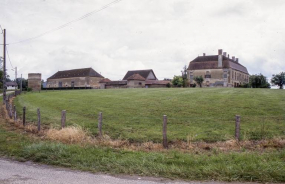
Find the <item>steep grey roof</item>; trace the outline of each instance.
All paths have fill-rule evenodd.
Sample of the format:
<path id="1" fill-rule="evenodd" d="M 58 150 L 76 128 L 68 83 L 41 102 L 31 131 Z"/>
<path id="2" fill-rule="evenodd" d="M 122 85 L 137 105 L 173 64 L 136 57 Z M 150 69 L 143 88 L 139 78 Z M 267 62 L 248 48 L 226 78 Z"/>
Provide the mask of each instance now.
<path id="1" fill-rule="evenodd" d="M 189 65 L 188 70 L 192 70 L 211 69 L 219 69 L 218 64 L 218 55 L 210 55 L 208 56 L 199 56 L 192 61 L 191 61 Z M 227 57 L 223 56 L 222 67 L 223 68 L 231 68 L 245 73 L 248 74 L 247 68 L 242 65 L 239 63 Z"/>
<path id="2" fill-rule="evenodd" d="M 94 70 L 95 69 L 89 68 L 83 68 L 81 69 L 75 69 L 71 70 L 59 71 L 53 75 L 49 78 L 47 79 L 54 79 L 65 78 L 82 77 L 96 77 L 105 78 Z"/>
<path id="3" fill-rule="evenodd" d="M 123 80 L 126 80 L 130 77 L 135 74 L 138 74 L 144 78 L 147 79 L 147 78 L 151 72 L 153 73 L 156 79 L 157 79 L 152 69 L 148 69 L 150 70 L 138 70 L 128 71 L 124 77 Z"/>

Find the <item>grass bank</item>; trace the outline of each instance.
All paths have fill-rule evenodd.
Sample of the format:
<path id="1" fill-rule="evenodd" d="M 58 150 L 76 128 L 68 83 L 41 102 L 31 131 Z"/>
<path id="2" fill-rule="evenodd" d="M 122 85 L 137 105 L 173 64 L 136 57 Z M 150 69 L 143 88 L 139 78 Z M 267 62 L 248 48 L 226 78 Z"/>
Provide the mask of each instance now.
<path id="1" fill-rule="evenodd" d="M 103 132 L 114 139 L 126 139 L 132 142 L 143 142 L 148 141 L 161 142 L 162 120 L 163 115 L 168 115 L 168 138 L 170 141 L 181 140 L 188 141 L 186 140 L 212 142 L 232 139 L 234 134 L 235 115 L 241 115 L 241 135 L 242 139 L 256 140 L 266 138 L 271 138 L 275 136 L 285 137 L 285 117 L 284 113 L 285 109 L 285 92 L 280 90 L 259 89 L 207 88 L 185 89 L 130 89 L 108 90 L 53 91 L 37 93 L 27 93 L 16 98 L 15 103 L 19 115 L 21 115 L 23 106 L 27 106 L 27 120 L 37 122 L 36 108 L 41 108 L 42 121 L 46 126 L 60 127 L 61 110 L 67 110 L 67 125 L 79 125 L 93 134 L 97 136 L 97 121 L 99 112 L 103 112 Z"/>
<path id="2" fill-rule="evenodd" d="M 278 182 L 285 182 L 285 149 L 262 152 L 254 152 L 245 150 L 241 152 L 228 152 L 226 153 L 214 150 L 203 152 L 183 153 L 172 150 L 161 152 L 132 151 L 121 149 L 115 149 L 97 146 L 70 144 L 65 144 L 47 141 L 30 135 L 20 130 L 14 130 L 1 116 L 0 121 L 0 156 L 4 156 L 22 161 L 30 160 L 36 162 L 53 165 L 94 172 L 100 172 L 114 174 L 126 174 L 146 176 L 166 177 L 174 179 L 197 180 L 236 181 Z"/>

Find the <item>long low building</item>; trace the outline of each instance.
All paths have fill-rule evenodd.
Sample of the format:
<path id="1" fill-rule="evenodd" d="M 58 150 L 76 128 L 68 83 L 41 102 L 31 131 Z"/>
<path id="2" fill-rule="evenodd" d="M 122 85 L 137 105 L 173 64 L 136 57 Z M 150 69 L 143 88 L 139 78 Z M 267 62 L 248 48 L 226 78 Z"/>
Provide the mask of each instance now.
<path id="1" fill-rule="evenodd" d="M 155 74 L 154 74 L 153 70 L 149 69 L 151 70 L 136 70 L 128 71 L 125 75 L 123 79 L 123 80 L 116 81 L 112 81 L 108 79 L 104 79 L 100 81 L 100 86 L 101 89 L 118 88 L 149 88 L 156 87 L 154 88 L 162 87 L 166 87 L 169 82 L 170 84 L 170 81 L 159 80 L 157 79 Z"/>
<path id="2" fill-rule="evenodd" d="M 75 69 L 71 70 L 59 71 L 47 79 L 47 83 L 46 87 L 49 88 L 55 88 L 74 87 L 83 87 L 100 88 L 100 86 L 99 81 L 100 81 L 105 78 L 100 74 L 98 73 L 93 69 L 91 68 L 84 68 L 80 69 Z"/>
<path id="3" fill-rule="evenodd" d="M 211 55 L 207 56 L 204 52 L 203 56 L 199 56 L 189 63 L 189 66 L 187 70 L 187 75 L 190 85 L 196 84 L 194 78 L 201 75 L 204 79 L 203 86 L 208 87 L 238 87 L 241 85 L 249 82 L 249 74 L 246 67 L 244 67 L 234 55 L 232 58 L 225 52 L 223 54 L 223 49 L 218 49 L 218 55 Z"/>

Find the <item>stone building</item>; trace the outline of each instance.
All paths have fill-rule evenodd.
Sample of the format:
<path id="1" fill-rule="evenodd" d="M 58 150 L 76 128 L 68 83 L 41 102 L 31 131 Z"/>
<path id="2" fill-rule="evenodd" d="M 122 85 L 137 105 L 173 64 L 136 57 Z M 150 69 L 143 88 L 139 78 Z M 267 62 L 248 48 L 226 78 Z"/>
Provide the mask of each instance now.
<path id="1" fill-rule="evenodd" d="M 41 89 L 41 73 L 29 73 L 28 76 L 28 88 L 30 88 L 34 91 L 40 91 Z"/>
<path id="2" fill-rule="evenodd" d="M 100 86 L 99 81 L 103 79 L 104 79 L 104 77 L 91 68 L 85 68 L 81 69 L 76 69 L 63 71 L 59 71 L 47 79 L 47 83 L 46 87 L 49 88 L 54 88 L 73 87 L 83 87 L 100 88 Z"/>
<path id="3" fill-rule="evenodd" d="M 222 51 L 222 49 L 218 49 L 218 55 L 211 55 L 207 56 L 204 52 L 203 56 L 199 56 L 189 63 L 189 66 L 187 70 L 187 75 L 190 85 L 195 84 L 194 77 L 201 76 L 204 78 L 203 86 L 208 87 L 238 87 L 241 85 L 249 82 L 249 74 L 246 67 L 243 66 L 235 56 L 230 57 L 227 53 Z"/>
<path id="4" fill-rule="evenodd" d="M 171 82 L 169 81 L 162 81 L 157 79 L 153 71 L 154 70 L 133 70 L 127 72 L 124 77 L 123 80 L 117 81 L 111 81 L 108 79 L 104 79 L 100 81 L 101 89 L 118 88 L 141 88 L 160 87 L 166 87 L 167 84 Z"/>

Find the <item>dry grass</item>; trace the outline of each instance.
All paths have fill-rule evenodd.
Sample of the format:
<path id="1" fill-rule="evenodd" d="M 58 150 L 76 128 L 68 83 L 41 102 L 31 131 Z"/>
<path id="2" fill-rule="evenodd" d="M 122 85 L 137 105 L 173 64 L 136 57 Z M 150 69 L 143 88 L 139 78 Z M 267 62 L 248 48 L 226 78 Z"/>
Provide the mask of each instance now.
<path id="1" fill-rule="evenodd" d="M 76 127 L 72 126 L 71 127 L 67 127 L 59 130 L 55 129 L 52 128 L 47 131 L 46 131 L 45 135 L 47 139 L 55 141 L 59 141 L 65 143 L 70 143 L 68 144 L 75 143 L 87 143 L 91 142 L 92 138 L 89 136 L 87 135 L 89 134 L 80 127 Z"/>

